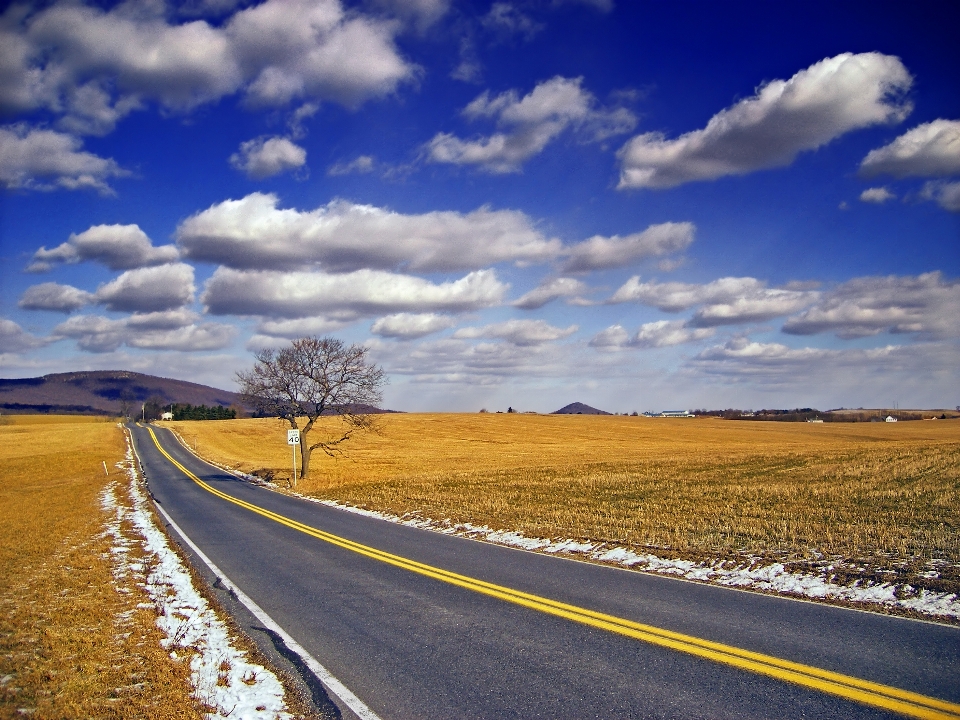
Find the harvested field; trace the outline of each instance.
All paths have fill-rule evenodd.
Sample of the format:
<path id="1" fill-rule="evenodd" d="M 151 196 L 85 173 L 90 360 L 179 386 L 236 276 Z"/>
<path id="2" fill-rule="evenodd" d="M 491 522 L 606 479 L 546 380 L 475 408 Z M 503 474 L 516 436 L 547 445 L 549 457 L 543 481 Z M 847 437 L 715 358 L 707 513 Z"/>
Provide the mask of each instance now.
<path id="1" fill-rule="evenodd" d="M 103 536 L 105 518 L 98 499 L 105 485 L 122 474 L 113 465 L 124 458 L 124 437 L 113 421 L 77 416 L 5 416 L 0 427 L 0 715 L 42 718 L 199 718 L 204 716 L 193 697 L 188 663 L 173 663 L 162 646 L 150 600 L 134 584 L 119 594 L 113 583 L 110 540 Z M 104 460 L 112 477 L 104 475 Z"/>
<path id="2" fill-rule="evenodd" d="M 334 459 L 314 454 L 313 477 L 301 482 L 298 491 L 378 510 L 517 530 L 530 536 L 584 538 L 655 550 L 660 555 L 695 559 L 758 556 L 802 567 L 831 562 L 841 576 L 910 580 L 918 587 L 954 591 L 960 588 L 960 421 L 844 424 L 750 423 L 705 419 L 479 414 L 412 414 L 383 416 L 381 434 L 358 437 L 347 443 L 347 457 Z M 286 485 L 291 474 L 291 450 L 285 443 L 286 426 L 274 419 L 170 423 L 205 457 Z"/>

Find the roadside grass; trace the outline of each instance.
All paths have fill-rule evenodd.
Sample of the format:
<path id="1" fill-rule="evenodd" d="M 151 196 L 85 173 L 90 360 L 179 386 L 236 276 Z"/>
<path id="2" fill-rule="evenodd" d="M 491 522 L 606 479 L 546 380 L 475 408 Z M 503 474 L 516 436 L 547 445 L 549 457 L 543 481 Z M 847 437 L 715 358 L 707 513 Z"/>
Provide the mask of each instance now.
<path id="1" fill-rule="evenodd" d="M 98 496 L 109 482 L 126 478 L 114 465 L 125 457 L 124 437 L 114 421 L 79 416 L 4 416 L 0 431 L 0 716 L 46 718 L 151 718 L 175 720 L 204 717 L 193 696 L 188 662 L 173 662 L 160 645 L 162 636 L 155 624 L 156 616 L 147 596 L 133 582 L 119 592 L 114 586 L 109 539 L 103 535 L 105 517 Z M 104 474 L 103 461 L 111 475 Z"/>
<path id="2" fill-rule="evenodd" d="M 315 452 L 311 477 L 301 481 L 298 491 L 381 511 L 516 530 L 533 537 L 587 539 L 631 546 L 676 559 L 728 559 L 735 564 L 754 558 L 781 561 L 794 570 L 829 566 L 837 581 L 859 578 L 911 582 L 915 588 L 960 592 L 960 421 L 836 424 L 738 422 L 710 419 L 651 419 L 631 417 L 482 414 L 400 414 L 381 417 L 381 434 L 358 436 L 346 445 L 346 456 L 333 460 Z M 288 486 L 292 471 L 284 424 L 274 418 L 244 420 L 170 423 L 202 456 Z"/>

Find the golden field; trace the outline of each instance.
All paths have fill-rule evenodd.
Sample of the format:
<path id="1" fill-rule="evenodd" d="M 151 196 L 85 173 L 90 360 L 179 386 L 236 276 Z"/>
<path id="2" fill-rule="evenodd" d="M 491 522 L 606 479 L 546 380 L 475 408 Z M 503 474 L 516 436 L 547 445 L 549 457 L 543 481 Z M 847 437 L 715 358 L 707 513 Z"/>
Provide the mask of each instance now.
<path id="1" fill-rule="evenodd" d="M 124 435 L 112 419 L 71 416 L 4 416 L 0 425 L 0 679 L 0 716 L 44 718 L 202 718 L 202 711 L 192 696 L 187 663 L 173 663 L 159 643 L 162 636 L 155 625 L 156 616 L 144 593 L 133 583 L 121 593 L 114 587 L 109 540 L 103 536 L 105 516 L 98 497 L 108 482 L 127 479 L 114 465 L 125 457 Z M 104 474 L 104 460 L 111 476 Z"/>
<path id="2" fill-rule="evenodd" d="M 929 587 L 960 587 L 960 421 L 818 424 L 604 416 L 509 414 L 394 414 L 380 416 L 381 434 L 357 436 L 344 446 L 347 456 L 335 459 L 314 452 L 311 477 L 300 482 L 299 491 L 378 510 L 518 530 L 530 536 L 582 538 L 656 549 L 661 554 L 690 557 L 767 556 L 800 564 L 828 557 L 859 561 L 868 571 L 890 569 L 916 578 L 928 559 L 943 559 L 950 564 Z M 285 441 L 287 426 L 275 418 L 170 423 L 203 457 L 286 484 L 291 474 L 291 452 Z M 324 420 L 332 433 L 337 420 Z"/>

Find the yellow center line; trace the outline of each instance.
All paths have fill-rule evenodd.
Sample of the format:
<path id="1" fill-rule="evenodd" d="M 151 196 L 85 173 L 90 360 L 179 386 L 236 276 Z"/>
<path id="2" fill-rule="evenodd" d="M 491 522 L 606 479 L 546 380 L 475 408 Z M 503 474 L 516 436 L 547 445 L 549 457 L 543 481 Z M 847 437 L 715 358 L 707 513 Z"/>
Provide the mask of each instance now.
<path id="1" fill-rule="evenodd" d="M 960 719 L 960 705 L 915 693 L 826 670 L 616 617 L 458 574 L 376 549 L 318 529 L 227 494 L 210 486 L 172 457 L 160 444 L 152 428 L 147 427 L 159 451 L 188 478 L 213 495 L 310 536 L 356 553 L 409 571 L 498 599 L 582 624 L 813 689 L 913 717 L 935 719 Z"/>

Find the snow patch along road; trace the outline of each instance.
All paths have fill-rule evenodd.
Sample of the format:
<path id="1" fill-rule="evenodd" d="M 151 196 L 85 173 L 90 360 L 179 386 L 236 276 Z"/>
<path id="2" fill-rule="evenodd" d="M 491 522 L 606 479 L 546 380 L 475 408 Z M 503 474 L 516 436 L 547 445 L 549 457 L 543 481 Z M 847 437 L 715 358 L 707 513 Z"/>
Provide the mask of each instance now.
<path id="1" fill-rule="evenodd" d="M 739 588 L 773 592 L 813 599 L 836 600 L 873 604 L 919 612 L 934 617 L 960 618 L 960 597 L 954 593 L 941 593 L 925 590 L 915 591 L 911 586 L 888 583 L 866 583 L 858 581 L 850 585 L 842 585 L 815 574 L 790 572 L 780 563 L 731 568 L 724 567 L 722 562 L 707 563 L 665 558 L 603 543 L 585 543 L 567 539 L 555 540 L 527 537 L 520 533 L 464 523 L 455 523 L 419 517 L 400 516 L 368 510 L 331 500 L 320 499 L 300 495 L 305 499 L 358 514 L 419 528 L 536 552 L 583 557 L 594 561 L 692 580 Z M 250 480 L 263 484 L 257 477 L 244 476 Z"/>
<path id="2" fill-rule="evenodd" d="M 274 673 L 260 665 L 249 662 L 246 652 L 233 646 L 228 629 L 194 587 L 190 575 L 149 512 L 148 500 L 141 488 L 132 451 L 128 445 L 126 461 L 117 465 L 126 471 L 130 481 L 124 489 L 116 481 L 108 485 L 101 494 L 101 507 L 110 514 L 105 535 L 112 537 L 113 573 L 119 589 L 132 580 L 138 581 L 149 596 L 158 614 L 157 624 L 166 637 L 161 642 L 174 659 L 189 655 L 195 697 L 212 710 L 206 715 L 209 720 L 286 720 L 292 719 L 284 700 L 284 688 Z M 138 544 L 146 555 L 146 560 L 135 559 L 130 552 Z M 133 534 L 125 530 L 124 522 L 133 527 Z"/>

